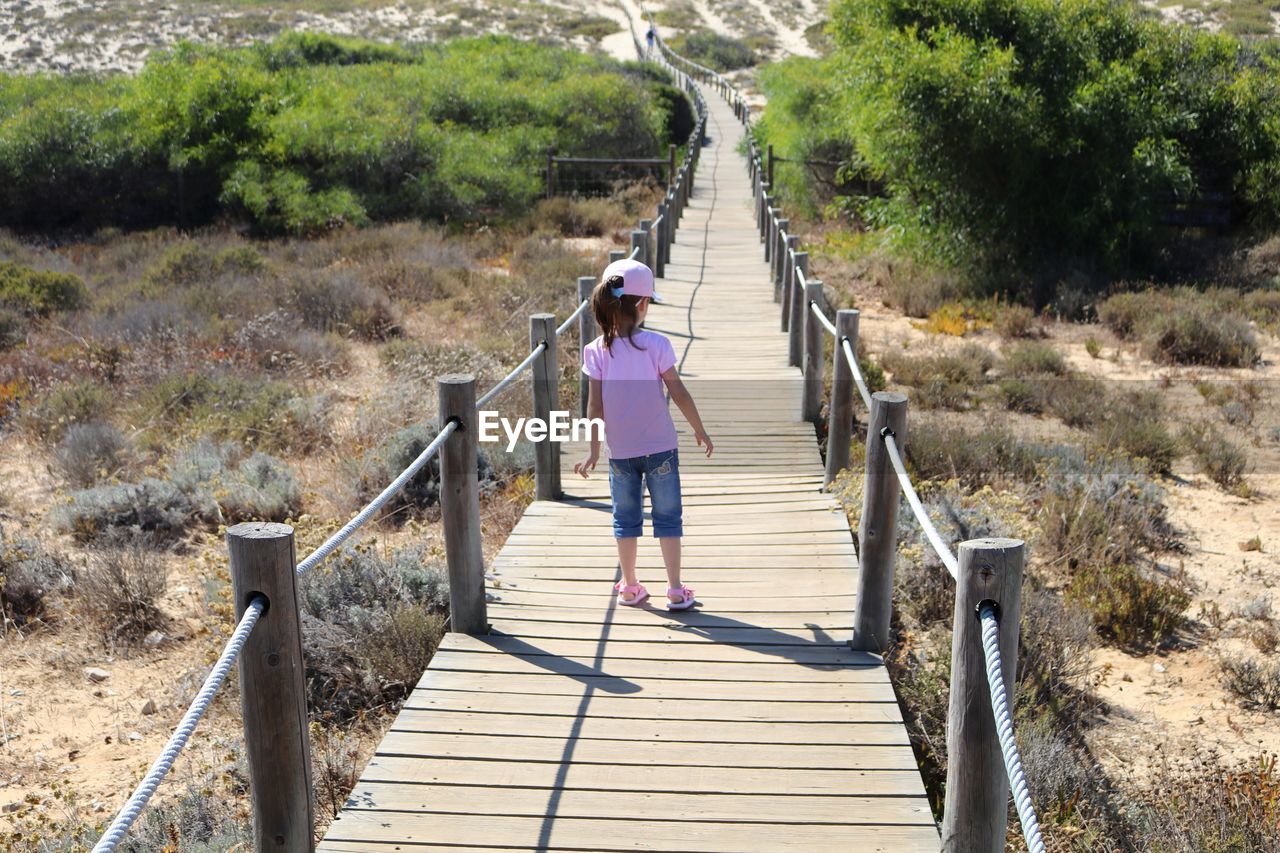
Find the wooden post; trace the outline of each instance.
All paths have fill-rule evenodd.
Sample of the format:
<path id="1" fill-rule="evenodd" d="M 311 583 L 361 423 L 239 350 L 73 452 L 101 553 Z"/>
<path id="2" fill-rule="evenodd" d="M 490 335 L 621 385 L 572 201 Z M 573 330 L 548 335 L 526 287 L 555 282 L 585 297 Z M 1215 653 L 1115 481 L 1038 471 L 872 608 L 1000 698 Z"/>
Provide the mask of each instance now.
<path id="1" fill-rule="evenodd" d="M 814 306 L 823 306 L 823 283 L 815 278 L 806 282 L 804 297 L 804 336 L 802 406 L 801 419 L 817 424 L 820 416 L 824 365 L 823 341 L 826 333 L 819 320 L 814 313 Z"/>
<path id="2" fill-rule="evenodd" d="M 647 266 L 653 269 L 652 247 L 651 243 L 652 223 L 652 219 L 640 219 L 638 225 L 638 230 L 643 232 L 644 236 L 641 243 L 641 251 L 638 259 Z"/>
<path id="3" fill-rule="evenodd" d="M 595 316 L 589 303 L 579 316 L 578 324 L 580 349 L 595 339 L 598 334 L 596 326 Z M 583 299 L 590 300 L 596 284 L 597 279 L 592 276 L 578 277 L 578 292 L 579 304 Z M 580 399 L 579 412 L 581 417 L 586 417 L 589 397 L 589 377 L 580 371 Z"/>
<path id="4" fill-rule="evenodd" d="M 873 395 L 867 441 L 863 505 L 859 528 L 859 574 L 855 610 L 852 647 L 857 650 L 882 654 L 888 645 L 896 548 L 896 522 L 900 493 L 900 487 L 890 461 L 882 433 L 885 428 L 892 430 L 898 447 L 905 452 L 907 397 L 898 392 L 878 392 Z"/>
<path id="5" fill-rule="evenodd" d="M 292 527 L 284 524 L 251 522 L 236 524 L 227 531 L 237 621 L 255 597 L 264 596 L 268 606 L 246 641 L 239 662 L 243 727 L 249 770 L 256 851 L 313 851 L 314 808 L 303 653 L 295 581 L 296 557 Z"/>
<path id="6" fill-rule="evenodd" d="M 790 225 L 789 219 L 783 218 L 778 220 L 775 230 L 774 244 L 775 243 L 771 267 L 771 272 L 775 288 L 780 287 L 784 277 L 787 258 L 786 247 L 789 235 L 787 231 Z"/>
<path id="7" fill-rule="evenodd" d="M 767 144 L 767 168 L 766 173 L 768 181 L 772 186 L 774 182 L 775 162 L 775 158 L 773 146 L 772 144 Z"/>
<path id="8" fill-rule="evenodd" d="M 799 276 L 794 276 L 793 285 L 785 296 L 786 300 L 785 306 L 789 337 L 789 363 L 794 366 L 801 366 L 803 351 L 802 335 L 804 324 L 802 315 L 804 295 L 802 288 L 798 286 Z M 808 267 L 808 252 L 795 252 L 796 267 L 807 279 Z"/>
<path id="9" fill-rule="evenodd" d="M 555 163 L 554 159 L 555 153 L 555 149 L 549 146 L 546 150 L 547 154 L 546 173 L 546 197 L 550 198 L 554 196 L 556 190 L 555 181 Z"/>
<path id="10" fill-rule="evenodd" d="M 851 368 L 843 351 L 842 341 L 847 339 L 856 356 L 859 312 L 852 309 L 837 310 L 836 325 L 838 334 L 833 354 L 833 380 L 831 401 L 828 414 L 828 433 L 824 484 L 829 485 L 840 471 L 849 468 L 854 406 L 854 397 L 857 392 Z"/>
<path id="11" fill-rule="evenodd" d="M 1025 551 L 1022 540 L 997 538 L 965 541 L 958 548 L 959 578 L 957 582 L 953 626 L 952 664 L 947 738 L 948 766 L 942 833 L 942 850 L 951 853 L 999 853 L 1004 849 L 1009 794 L 1006 771 L 998 741 L 987 678 L 978 608 L 985 601 L 996 603 L 1003 676 L 1012 709 L 1019 635 L 1020 597 Z"/>
<path id="12" fill-rule="evenodd" d="M 654 251 L 654 273 L 657 278 L 665 278 L 666 236 L 670 218 L 668 205 L 664 202 L 658 205 L 658 228 L 656 229 Z"/>
<path id="13" fill-rule="evenodd" d="M 767 219 L 767 214 L 770 203 L 769 186 L 767 182 L 762 182 L 758 208 L 757 209 L 757 225 L 762 239 L 764 238 Z"/>
<path id="14" fill-rule="evenodd" d="M 676 170 L 676 160 L 677 146 L 674 144 L 669 144 L 668 149 L 668 188 L 674 185 Z"/>
<path id="15" fill-rule="evenodd" d="M 671 194 L 668 195 L 664 204 L 666 226 L 665 231 L 662 251 L 663 261 L 664 265 L 669 264 L 671 260 L 671 247 L 674 242 L 676 227 L 676 221 L 675 206 Z"/>
<path id="16" fill-rule="evenodd" d="M 624 259 L 628 257 L 628 252 L 623 250 L 611 250 L 608 257 L 609 263 L 612 263 Z"/>
<path id="17" fill-rule="evenodd" d="M 533 396 L 533 417 L 549 425 L 553 411 L 558 409 L 558 382 L 556 325 L 554 314 L 541 313 L 530 316 L 530 348 L 545 342 L 545 347 L 533 363 L 531 373 Z M 548 440 L 534 441 L 535 457 L 535 497 L 540 500 L 557 500 L 562 494 L 560 474 L 560 443 Z"/>
<path id="18" fill-rule="evenodd" d="M 643 263 L 644 255 L 644 243 L 646 232 L 642 230 L 633 230 L 631 233 L 631 251 L 628 255 L 633 255 L 634 259 Z"/>
<path id="19" fill-rule="evenodd" d="M 480 521 L 477 468 L 478 446 L 478 422 L 474 376 L 468 375 L 446 375 L 438 378 L 439 422 L 443 426 L 453 419 L 459 421 L 459 427 L 444 443 L 439 452 L 441 478 L 440 501 L 450 588 L 451 631 L 469 634 L 488 633 L 487 612 L 484 590 L 484 571 Z"/>
<path id="20" fill-rule="evenodd" d="M 768 211 L 766 240 L 765 243 L 765 260 L 771 263 L 771 271 L 773 256 L 776 248 L 779 220 L 782 211 L 780 207 L 770 207 Z"/>
<path id="21" fill-rule="evenodd" d="M 774 296 L 774 302 L 781 302 L 783 293 L 789 293 L 791 288 L 798 278 L 795 274 L 796 268 L 794 261 L 794 253 L 799 245 L 799 237 L 788 235 L 785 245 L 783 255 L 785 259 L 782 277 L 775 281 Z M 782 331 L 787 331 L 785 322 Z"/>

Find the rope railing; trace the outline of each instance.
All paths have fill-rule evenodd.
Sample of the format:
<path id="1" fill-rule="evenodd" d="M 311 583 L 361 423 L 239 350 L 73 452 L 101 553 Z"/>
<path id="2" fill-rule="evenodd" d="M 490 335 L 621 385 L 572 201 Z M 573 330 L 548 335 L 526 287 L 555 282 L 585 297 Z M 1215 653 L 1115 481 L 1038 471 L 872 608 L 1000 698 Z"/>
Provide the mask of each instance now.
<path id="1" fill-rule="evenodd" d="M 821 387 L 820 360 L 809 351 L 814 341 L 820 347 L 822 330 L 833 337 L 838 349 L 835 362 L 847 365 L 849 377 L 873 420 L 890 418 L 888 407 L 878 408 L 856 358 L 857 311 L 840 311 L 839 324 L 831 322 L 816 299 L 805 297 L 813 285 L 819 293 L 822 285 L 810 278 L 793 243 L 797 242 L 769 196 L 772 174 L 766 182 L 764 165 L 754 136 L 750 114 L 742 95 L 722 75 L 689 60 L 682 61 L 719 85 L 747 131 L 749 164 L 757 201 L 757 219 L 765 247 L 766 260 L 772 261 L 777 293 L 782 304 L 784 330 L 790 333 L 792 363 L 804 369 L 806 388 Z M 1024 838 L 1031 853 L 1042 853 L 1046 850 L 1027 786 L 1014 734 L 1003 670 L 1004 663 L 999 640 L 999 613 L 993 601 L 980 603 L 981 641 L 990 701 L 1008 788 L 1012 793 Z M 930 519 L 909 476 L 893 428 L 884 423 L 879 429 L 885 456 L 897 484 L 935 552 L 953 579 L 960 583 L 963 566 Z M 869 501 L 875 500 L 869 475 L 864 487 L 863 524 L 867 524 Z M 828 445 L 828 483 L 834 475 L 832 468 L 836 427 L 834 423 Z M 947 819 L 955 820 L 951 797 L 960 786 L 948 784 Z M 888 606 L 879 615 L 884 620 L 877 643 L 887 636 Z M 859 586 L 857 623 L 861 622 L 865 588 Z M 960 612 L 957 586 L 957 637 L 966 626 Z M 1004 800 L 991 804 L 1003 826 Z M 1017 543 L 1017 580 L 1021 577 L 1021 543 Z M 833 389 L 832 412 L 836 410 L 840 374 Z M 656 41 L 666 55 L 679 59 L 657 36 Z M 816 414 L 814 405 L 805 398 L 806 416 Z M 798 316 L 806 304 L 813 324 Z M 868 469 L 872 463 L 873 442 L 868 441 Z M 1002 846 L 1004 838 L 991 836 L 992 846 Z M 986 815 L 966 816 L 977 821 L 990 821 Z M 860 531 L 860 539 L 866 543 L 868 530 Z M 860 584 L 870 568 L 864 564 Z M 882 595 L 891 595 L 891 581 Z"/>
<path id="2" fill-rule="evenodd" d="M 265 609 L 267 601 L 259 595 L 251 601 L 229 640 L 182 719 L 162 751 L 93 849 L 93 853 L 110 853 L 119 845 L 149 801 L 187 743 L 240 654 L 247 640 Z"/>
<path id="3" fill-rule="evenodd" d="M 1022 827 L 1024 838 L 1030 853 L 1045 853 L 1046 849 L 1023 770 L 1019 750 L 1014 735 L 1012 718 L 1003 675 L 1003 661 L 999 641 L 999 627 L 998 614 L 994 603 L 987 601 L 980 605 L 979 614 L 987 677 L 1000 747 L 1016 809 Z"/>
<path id="4" fill-rule="evenodd" d="M 839 342 L 844 356 L 851 372 L 857 389 L 867 409 L 871 410 L 872 402 L 871 392 L 863 376 L 855 354 L 851 340 L 846 336 L 841 336 Z"/>
<path id="5" fill-rule="evenodd" d="M 159 756 L 94 847 L 94 853 L 110 853 L 118 847 L 171 769 L 196 728 L 269 607 L 269 598 L 256 594 L 246 602 L 246 608 L 201 687 Z M 690 192 L 706 119 L 706 102 L 685 74 L 671 67 L 692 98 L 699 114 L 686 158 L 677 172 L 656 218 L 644 228 L 645 242 L 633 246 L 627 257 L 657 263 L 660 276 L 661 265 Z M 322 563 L 373 518 L 435 457 L 441 457 L 442 479 L 446 479 L 444 452 L 450 438 L 463 429 L 464 414 L 447 417 L 437 435 L 401 473 L 337 531 L 303 560 L 287 567 L 289 576 L 300 576 Z M 577 322 L 584 322 L 590 299 L 581 297 L 571 315 L 536 345 L 522 361 L 471 406 L 473 413 L 491 402 L 511 386 L 513 382 L 542 359 L 554 368 L 554 341 Z M 535 467 L 540 498 L 545 491 L 544 482 L 551 477 L 550 465 L 540 456 Z M 466 521 L 478 539 L 478 507 Z M 451 586 L 455 586 L 454 548 L 448 550 Z M 538 399 L 549 392 L 538 387 L 544 383 L 535 382 L 535 407 L 547 401 Z M 650 252 L 650 236 L 658 234 L 656 252 Z M 479 587 L 479 610 L 483 612 L 483 583 Z M 456 630 L 467 630 L 458 626 L 459 620 L 474 624 L 474 617 L 467 620 L 453 619 Z M 288 528 L 289 554 L 292 555 L 292 531 Z M 250 773 L 254 775 L 253 752 L 250 748 Z M 446 521 L 447 546 L 453 545 Z M 558 457 L 549 457 L 558 470 Z M 309 820 L 304 832 L 310 839 Z M 233 575 L 237 571 L 233 552 Z M 451 620 L 456 602 L 451 603 Z"/>

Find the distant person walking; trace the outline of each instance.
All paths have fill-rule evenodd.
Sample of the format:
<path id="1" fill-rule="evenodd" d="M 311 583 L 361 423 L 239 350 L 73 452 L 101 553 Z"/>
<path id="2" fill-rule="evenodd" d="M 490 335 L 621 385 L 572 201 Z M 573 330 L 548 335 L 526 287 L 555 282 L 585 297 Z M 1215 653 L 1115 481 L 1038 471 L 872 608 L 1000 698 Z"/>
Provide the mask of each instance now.
<path id="1" fill-rule="evenodd" d="M 582 370 L 589 378 L 588 417 L 602 419 L 608 451 L 613 528 L 623 580 L 614 585 L 619 605 L 639 606 L 649 595 L 636 576 L 638 539 L 643 533 L 643 487 L 647 487 L 651 502 L 653 535 L 658 538 L 668 580 L 667 609 L 684 611 L 695 604 L 694 591 L 681 582 L 682 507 L 676 432 L 663 386 L 693 429 L 697 443 L 709 458 L 713 449 L 694 402 L 676 370 L 676 353 L 667 337 L 641 328 L 651 301 L 656 299 L 653 274 L 645 264 L 627 258 L 608 265 L 592 295 L 591 306 L 602 334 L 583 347 Z M 600 457 L 600 438 L 593 430 L 588 456 L 573 469 L 585 479 Z"/>
<path id="2" fill-rule="evenodd" d="M 654 48 L 656 36 L 656 31 L 652 24 L 651 24 L 646 33 L 647 51 L 646 56 L 651 56 Z"/>

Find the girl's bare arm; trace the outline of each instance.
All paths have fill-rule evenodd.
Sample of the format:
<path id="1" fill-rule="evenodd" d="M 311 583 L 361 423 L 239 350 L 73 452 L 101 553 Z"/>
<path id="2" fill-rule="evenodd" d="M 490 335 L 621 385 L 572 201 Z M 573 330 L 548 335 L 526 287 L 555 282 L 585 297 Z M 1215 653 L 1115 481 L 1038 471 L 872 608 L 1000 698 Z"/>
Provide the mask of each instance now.
<path id="1" fill-rule="evenodd" d="M 694 401 L 691 395 L 681 379 L 675 367 L 671 367 L 661 375 L 673 401 L 684 416 L 694 431 L 697 444 L 705 447 L 706 456 L 711 456 L 713 449 L 713 444 L 706 432 Z"/>
<path id="2" fill-rule="evenodd" d="M 588 477 L 589 471 L 594 470 L 598 461 L 600 453 L 600 439 L 597 429 L 589 429 L 590 447 L 587 457 L 582 461 L 574 464 L 574 471 L 584 478 Z M 589 379 L 589 389 L 587 411 L 587 417 L 603 419 L 602 382 L 598 379 Z"/>

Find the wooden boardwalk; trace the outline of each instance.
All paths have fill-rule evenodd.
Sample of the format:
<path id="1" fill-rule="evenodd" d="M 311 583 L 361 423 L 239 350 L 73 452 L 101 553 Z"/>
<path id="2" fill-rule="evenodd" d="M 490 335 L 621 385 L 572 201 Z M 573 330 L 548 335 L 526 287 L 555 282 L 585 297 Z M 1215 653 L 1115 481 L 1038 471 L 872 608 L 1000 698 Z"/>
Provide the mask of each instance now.
<path id="1" fill-rule="evenodd" d="M 566 445 L 563 501 L 531 505 L 491 568 L 490 637 L 449 634 L 319 849 L 330 851 L 387 850 L 763 851 L 768 850 L 937 851 L 940 841 L 886 671 L 876 657 L 848 650 L 858 570 L 850 530 L 836 502 L 821 491 L 822 468 L 812 426 L 799 421 L 800 372 L 786 364 L 787 347 L 752 214 L 750 184 L 736 147 L 742 131 L 728 106 L 710 93 L 709 141 L 660 292 L 668 303 L 651 310 L 648 326 L 670 336 L 717 450 L 710 461 L 702 456 L 677 411 L 685 510 L 684 581 L 696 589 L 701 608 L 673 615 L 662 604 L 665 579 L 657 543 L 647 534 L 640 547 L 640 579 L 653 593 L 653 608 L 618 607 L 610 589 L 619 576 L 611 533 L 606 461 L 588 482 L 571 473 L 579 450 Z"/>

